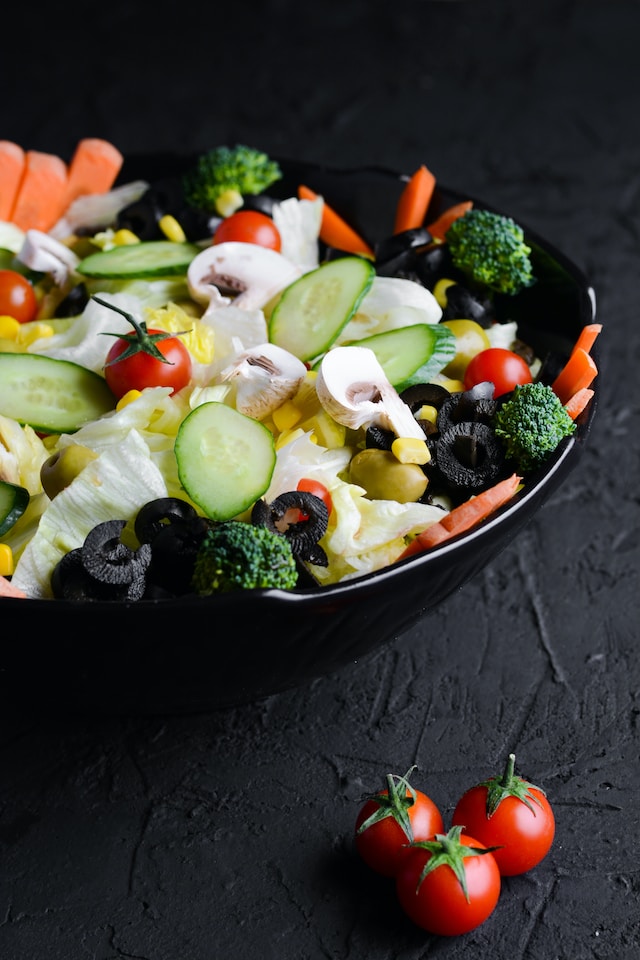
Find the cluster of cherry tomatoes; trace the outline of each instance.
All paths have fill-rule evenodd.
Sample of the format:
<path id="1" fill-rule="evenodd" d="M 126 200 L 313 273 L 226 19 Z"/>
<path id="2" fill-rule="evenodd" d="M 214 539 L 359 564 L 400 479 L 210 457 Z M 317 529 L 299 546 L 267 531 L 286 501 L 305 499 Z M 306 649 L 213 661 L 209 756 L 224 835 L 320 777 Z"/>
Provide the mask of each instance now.
<path id="1" fill-rule="evenodd" d="M 500 894 L 502 877 L 522 874 L 536 866 L 550 850 L 555 834 L 555 817 L 544 790 L 514 774 L 515 756 L 510 754 L 503 773 L 472 786 L 460 798 L 454 810 L 451 827 L 446 834 L 442 813 L 430 797 L 410 784 L 411 769 L 403 776 L 387 775 L 385 788 L 367 797 L 358 812 L 355 827 L 355 846 L 363 861 L 379 874 L 394 879 L 398 900 L 405 913 L 419 926 L 433 934 L 452 936 L 466 933 L 483 923 L 496 908 Z"/>

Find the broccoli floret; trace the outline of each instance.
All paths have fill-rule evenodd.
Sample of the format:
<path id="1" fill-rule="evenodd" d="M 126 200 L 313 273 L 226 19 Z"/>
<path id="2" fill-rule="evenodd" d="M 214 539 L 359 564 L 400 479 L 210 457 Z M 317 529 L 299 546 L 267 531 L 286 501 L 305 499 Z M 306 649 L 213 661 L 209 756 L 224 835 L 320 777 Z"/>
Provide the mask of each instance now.
<path id="1" fill-rule="evenodd" d="M 239 144 L 233 147 L 225 146 L 216 147 L 201 155 L 193 168 L 184 175 L 182 183 L 185 200 L 192 207 L 225 216 L 242 205 L 242 198 L 247 195 L 259 194 L 283 177 L 280 166 L 265 153 L 244 145 Z"/>
<path id="2" fill-rule="evenodd" d="M 525 243 L 523 229 L 510 218 L 490 211 L 472 208 L 452 223 L 445 235 L 454 265 L 472 280 L 496 293 L 513 295 L 534 282 L 530 258 L 531 248 Z"/>
<path id="3" fill-rule="evenodd" d="M 510 398 L 504 402 L 494 415 L 492 423 L 495 434 L 503 444 L 506 457 L 514 462 L 519 470 L 528 472 L 541 465 L 556 448 L 562 439 L 575 431 L 575 424 L 550 386 L 538 381 L 516 386 Z"/>
<path id="4" fill-rule="evenodd" d="M 192 578 L 192 588 L 200 595 L 231 592 L 240 589 L 272 588 L 291 589 L 296 585 L 298 577 L 297 565 L 288 540 L 264 526 L 258 526 L 242 521 L 228 521 L 217 524 L 208 530 L 198 549 L 196 556 Z"/>

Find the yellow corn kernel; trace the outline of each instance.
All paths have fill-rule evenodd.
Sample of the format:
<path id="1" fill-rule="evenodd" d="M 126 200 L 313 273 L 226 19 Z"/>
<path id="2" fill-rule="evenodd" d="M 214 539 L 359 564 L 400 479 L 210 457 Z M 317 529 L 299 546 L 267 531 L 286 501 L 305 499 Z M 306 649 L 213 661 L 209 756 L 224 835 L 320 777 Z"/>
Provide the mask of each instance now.
<path id="1" fill-rule="evenodd" d="M 233 188 L 229 188 L 221 193 L 215 200 L 215 204 L 216 212 L 222 217 L 227 217 L 231 215 L 242 207 L 244 203 L 244 199 L 239 191 Z"/>
<path id="2" fill-rule="evenodd" d="M 311 431 L 311 437 L 313 441 L 328 449 L 337 449 L 345 446 L 346 432 L 346 427 L 333 419 L 325 410 L 322 409 L 314 415 L 303 422 L 302 426 L 305 431 Z"/>
<path id="3" fill-rule="evenodd" d="M 424 404 L 415 415 L 417 420 L 425 420 L 435 424 L 437 420 L 438 410 L 432 405 L 428 404 Z"/>
<path id="4" fill-rule="evenodd" d="M 399 462 L 405 464 L 409 463 L 423 465 L 429 462 L 431 458 L 430 452 L 425 441 L 415 438 L 397 438 L 393 441 L 391 449 L 393 454 Z"/>
<path id="5" fill-rule="evenodd" d="M 116 410 L 118 411 L 137 399 L 141 396 L 141 391 L 133 389 L 125 393 L 116 404 Z"/>
<path id="6" fill-rule="evenodd" d="M 455 283 L 453 279 L 442 278 L 437 281 L 433 289 L 433 294 L 440 307 L 444 309 L 447 303 L 447 296 L 446 292 L 447 288 Z"/>
<path id="7" fill-rule="evenodd" d="M 44 322 L 35 321 L 29 323 L 20 325 L 20 329 L 17 334 L 16 341 L 22 346 L 27 346 L 42 338 L 47 338 L 53 336 L 55 331 L 52 325 Z"/>
<path id="8" fill-rule="evenodd" d="M 159 221 L 158 225 L 160 229 L 170 241 L 182 243 L 186 241 L 186 236 L 179 222 L 171 214 L 165 214 Z"/>
<path id="9" fill-rule="evenodd" d="M 6 544 L 0 544 L 0 575 L 5 576 L 11 576 L 14 572 L 14 562 L 13 553 L 10 546 Z"/>
<path id="10" fill-rule="evenodd" d="M 438 374 L 433 378 L 433 382 L 444 387 L 451 393 L 464 392 L 465 388 L 464 382 L 461 380 L 448 378 L 443 374 Z"/>
<path id="11" fill-rule="evenodd" d="M 14 340 L 16 339 L 21 325 L 15 318 L 9 315 L 0 315 L 0 338 Z"/>
<path id="12" fill-rule="evenodd" d="M 287 400 L 272 412 L 272 417 L 274 425 L 279 432 L 292 429 L 301 419 L 301 411 L 291 400 Z"/>
<path id="13" fill-rule="evenodd" d="M 112 241 L 116 246 L 125 245 L 132 245 L 140 243 L 140 239 L 131 231 L 127 229 L 120 229 L 113 234 Z"/>

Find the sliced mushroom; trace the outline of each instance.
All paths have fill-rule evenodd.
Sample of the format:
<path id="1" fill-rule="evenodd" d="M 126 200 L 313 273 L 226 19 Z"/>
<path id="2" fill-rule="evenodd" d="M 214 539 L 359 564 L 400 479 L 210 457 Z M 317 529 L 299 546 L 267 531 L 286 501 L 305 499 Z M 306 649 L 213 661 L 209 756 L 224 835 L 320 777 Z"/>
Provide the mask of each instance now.
<path id="1" fill-rule="evenodd" d="M 258 420 L 262 420 L 283 403 L 295 395 L 306 374 L 306 368 L 303 362 L 288 351 L 274 344 L 266 343 L 242 352 L 232 363 L 221 371 L 220 376 L 221 381 L 233 381 L 236 389 L 235 404 L 239 412 Z"/>
<path id="2" fill-rule="evenodd" d="M 318 398 L 327 412 L 338 422 L 353 429 L 374 424 L 391 431 L 398 437 L 426 440 L 425 435 L 409 407 L 401 398 L 386 376 L 374 352 L 366 347 L 347 346 L 332 348 L 326 353 L 320 366 L 316 383 Z"/>
<path id="3" fill-rule="evenodd" d="M 26 231 L 23 243 L 18 255 L 19 261 L 33 270 L 50 275 L 57 286 L 63 287 L 74 271 L 79 261 L 79 257 L 63 243 L 44 232 L 34 229 L 30 229 Z"/>
<path id="4" fill-rule="evenodd" d="M 233 304 L 246 310 L 261 309 L 274 297 L 301 275 L 302 270 L 277 251 L 256 244 L 233 241 L 210 245 L 193 259 L 189 267 L 187 277 L 190 293 L 195 300 L 204 304 Z"/>

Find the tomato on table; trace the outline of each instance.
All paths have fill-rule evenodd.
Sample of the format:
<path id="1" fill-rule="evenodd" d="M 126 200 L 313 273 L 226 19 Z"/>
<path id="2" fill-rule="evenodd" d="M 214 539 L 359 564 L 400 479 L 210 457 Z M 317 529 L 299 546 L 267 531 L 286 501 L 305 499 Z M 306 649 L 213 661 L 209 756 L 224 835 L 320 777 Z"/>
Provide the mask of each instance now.
<path id="1" fill-rule="evenodd" d="M 10 269 L 0 269 L 0 316 L 11 316 L 20 323 L 32 322 L 36 318 L 38 307 L 38 301 L 33 287 L 27 278 L 18 272 Z"/>
<path id="2" fill-rule="evenodd" d="M 466 391 L 480 383 L 488 381 L 494 383 L 494 399 L 513 390 L 516 385 L 532 382 L 531 370 L 522 356 L 506 348 L 490 347 L 474 355 L 467 365 L 464 376 L 464 384 Z"/>
<path id="3" fill-rule="evenodd" d="M 520 777 L 514 775 L 515 755 L 510 754 L 503 774 L 489 779 L 472 787 L 463 794 L 456 806 L 451 823 L 459 825 L 486 845 L 497 845 L 501 848 L 494 851 L 494 857 L 503 876 L 519 875 L 536 866 L 548 853 L 553 843 L 555 832 L 555 818 L 550 804 L 543 790 Z"/>
<path id="4" fill-rule="evenodd" d="M 281 238 L 280 233 L 272 218 L 262 212 L 250 210 L 240 210 L 223 219 L 216 229 L 212 241 L 215 244 L 231 241 L 251 243 L 266 247 L 281 252 Z"/>
<path id="5" fill-rule="evenodd" d="M 396 893 L 401 907 L 414 923 L 431 933 L 446 936 L 455 936 L 466 933 L 477 927 L 489 917 L 497 905 L 501 888 L 501 877 L 493 851 L 468 834 L 462 832 L 460 826 L 453 826 L 446 835 L 440 834 L 434 839 L 412 844 L 403 858 L 396 876 Z"/>
<path id="6" fill-rule="evenodd" d="M 411 786 L 408 779 L 413 767 L 402 777 L 390 774 L 386 778 L 386 788 L 377 793 L 369 795 L 360 809 L 355 823 L 355 843 L 357 851 L 367 865 L 384 876 L 394 877 L 410 843 L 414 840 L 425 840 L 444 830 L 443 818 L 438 808 L 429 796 Z"/>

